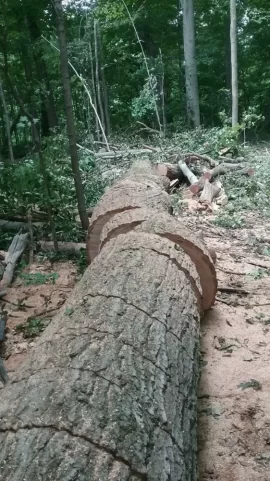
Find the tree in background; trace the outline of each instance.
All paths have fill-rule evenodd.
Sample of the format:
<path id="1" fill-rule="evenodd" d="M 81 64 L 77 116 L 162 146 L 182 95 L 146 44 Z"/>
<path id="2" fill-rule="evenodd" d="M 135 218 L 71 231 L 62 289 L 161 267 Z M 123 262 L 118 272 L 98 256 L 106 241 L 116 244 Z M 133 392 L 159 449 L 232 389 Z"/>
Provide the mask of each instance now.
<path id="1" fill-rule="evenodd" d="M 230 12 L 231 16 L 230 29 L 231 51 L 231 68 L 232 104 L 232 127 L 237 126 L 238 122 L 238 71 L 237 48 L 237 15 L 236 0 L 230 0 Z"/>
<path id="2" fill-rule="evenodd" d="M 78 209 L 83 230 L 87 230 L 89 222 L 86 208 L 82 182 L 80 173 L 78 152 L 76 142 L 76 132 L 73 112 L 72 97 L 69 74 L 69 67 L 67 47 L 63 12 L 62 1 L 60 0 L 54 0 L 59 43 L 60 51 L 60 57 L 61 71 L 64 93 L 65 108 L 67 123 L 67 128 L 72 168 L 75 186 L 78 205 Z"/>
<path id="3" fill-rule="evenodd" d="M 200 127 L 200 118 L 199 95 L 197 71 L 196 49 L 195 44 L 195 33 L 194 10 L 194 4 L 193 0 L 181 0 L 181 4 L 183 12 L 183 28 L 184 46 L 185 68 L 186 94 L 187 100 L 187 115 L 190 123 L 196 127 Z"/>

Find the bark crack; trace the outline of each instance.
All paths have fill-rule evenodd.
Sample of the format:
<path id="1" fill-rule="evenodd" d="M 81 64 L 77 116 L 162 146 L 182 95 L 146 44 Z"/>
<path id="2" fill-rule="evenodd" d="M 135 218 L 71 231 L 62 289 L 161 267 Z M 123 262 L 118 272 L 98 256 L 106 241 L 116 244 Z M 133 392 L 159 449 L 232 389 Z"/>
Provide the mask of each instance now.
<path id="1" fill-rule="evenodd" d="M 95 293 L 88 293 L 87 296 L 94 298 L 99 297 L 103 297 L 108 299 L 112 298 L 121 300 L 122 301 L 126 304 L 132 307 L 133 307 L 140 312 L 141 312 L 151 319 L 152 319 L 158 322 L 164 326 L 167 332 L 174 336 L 180 343 L 182 348 L 190 359 L 193 360 L 193 359 L 182 344 L 182 339 L 170 329 L 168 328 L 167 324 L 158 318 L 156 316 L 152 315 L 143 309 L 136 305 L 130 302 L 118 295 L 115 295 L 111 294 L 107 295 L 103 293 L 97 293 L 99 292 Z"/>
<path id="2" fill-rule="evenodd" d="M 139 471 L 132 466 L 132 462 L 126 459 L 122 456 L 118 454 L 116 450 L 112 449 L 109 447 L 103 445 L 83 434 L 75 433 L 70 429 L 62 427 L 58 427 L 52 424 L 45 425 L 41 425 L 32 423 L 21 426 L 16 429 L 12 427 L 6 428 L 0 428 L 0 433 L 5 434 L 10 432 L 16 434 L 22 430 L 45 429 L 52 430 L 58 433 L 65 433 L 74 438 L 81 439 L 89 444 L 93 446 L 98 450 L 106 453 L 114 458 L 114 460 L 123 464 L 129 468 L 131 475 L 135 476 L 139 479 L 143 481 L 148 481 L 148 477 L 146 472 Z"/>

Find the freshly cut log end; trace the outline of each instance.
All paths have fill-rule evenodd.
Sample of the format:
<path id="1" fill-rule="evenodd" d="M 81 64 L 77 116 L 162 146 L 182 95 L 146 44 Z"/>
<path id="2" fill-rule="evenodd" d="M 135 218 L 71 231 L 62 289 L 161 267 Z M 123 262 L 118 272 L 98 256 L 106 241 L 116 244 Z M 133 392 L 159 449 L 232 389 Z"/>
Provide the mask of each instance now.
<path id="1" fill-rule="evenodd" d="M 127 233 L 135 229 L 137 232 L 141 230 L 155 233 L 156 235 L 164 237 L 172 241 L 172 243 L 182 249 L 189 257 L 195 266 L 199 276 L 202 288 L 203 306 L 205 310 L 209 309 L 214 304 L 217 288 L 217 282 L 216 273 L 212 257 L 202 241 L 189 230 L 180 222 L 168 214 L 155 211 L 152 212 L 147 209 L 137 209 L 132 211 L 118 214 L 113 217 L 104 227 L 101 237 L 101 249 L 113 238 L 121 234 Z"/>
<path id="2" fill-rule="evenodd" d="M 189 189 L 195 195 L 197 195 L 204 187 L 207 180 L 210 181 L 212 176 L 213 175 L 209 172 L 205 172 L 200 179 L 196 183 L 191 185 Z"/>
<path id="3" fill-rule="evenodd" d="M 212 183 L 209 182 L 209 180 L 206 180 L 204 186 L 200 199 L 200 202 L 204 202 L 210 205 L 215 197 L 218 195 L 221 189 L 222 185 L 221 183 L 217 181 Z"/>
<path id="4" fill-rule="evenodd" d="M 99 252 L 101 232 L 104 226 L 114 215 L 125 211 L 147 206 L 151 210 L 158 209 L 162 211 L 169 211 L 171 207 L 171 203 L 169 195 L 165 192 L 163 183 L 158 176 L 150 176 L 149 180 L 135 174 L 134 176 L 123 180 L 115 184 L 110 190 L 106 192 L 97 206 L 94 210 L 88 231 L 87 240 L 87 249 L 88 261 L 92 262 Z"/>

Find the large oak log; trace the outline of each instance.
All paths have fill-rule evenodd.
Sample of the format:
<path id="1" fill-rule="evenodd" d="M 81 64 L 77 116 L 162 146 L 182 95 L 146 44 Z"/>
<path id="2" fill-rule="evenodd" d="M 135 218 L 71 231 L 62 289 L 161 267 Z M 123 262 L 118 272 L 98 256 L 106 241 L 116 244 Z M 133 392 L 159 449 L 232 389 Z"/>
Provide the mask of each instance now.
<path id="1" fill-rule="evenodd" d="M 197 481 L 197 458 L 196 427 L 197 400 L 196 393 L 199 370 L 199 320 L 204 308 L 213 304 L 216 290 L 215 269 L 204 245 L 166 212 L 169 202 L 157 179 L 152 178 L 144 182 L 124 180 L 105 195 L 93 213 L 94 220 L 102 217 L 103 227 L 99 234 L 95 231 L 95 248 L 98 252 L 75 289 L 68 303 L 55 318 L 39 340 L 28 359 L 1 394 L 0 413 L 0 480 L 19 481 L 27 480 L 54 481 Z M 203 282 L 204 272 L 210 282 L 208 292 Z M 119 200 L 114 199 L 110 192 L 118 192 Z M 87 245 L 91 249 L 91 226 Z M 139 212 L 149 210 L 147 219 Z M 158 206 L 161 218 L 157 219 Z M 111 213 L 106 219 L 106 209 Z M 130 222 L 125 218 L 130 214 Z"/>

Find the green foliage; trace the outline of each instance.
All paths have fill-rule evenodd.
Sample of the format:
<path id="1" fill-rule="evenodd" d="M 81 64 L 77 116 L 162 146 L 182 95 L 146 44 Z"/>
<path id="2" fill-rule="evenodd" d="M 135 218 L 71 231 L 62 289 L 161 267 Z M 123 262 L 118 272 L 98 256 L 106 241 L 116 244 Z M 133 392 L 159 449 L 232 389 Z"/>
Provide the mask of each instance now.
<path id="1" fill-rule="evenodd" d="M 80 251 L 71 250 L 69 251 L 59 251 L 57 252 L 53 251 L 49 251 L 39 252 L 38 256 L 37 256 L 39 260 L 43 261 L 44 260 L 49 260 L 51 263 L 70 260 L 76 264 L 79 274 L 83 274 L 88 264 L 87 262 L 86 251 L 85 249 L 80 249 Z"/>
<path id="2" fill-rule="evenodd" d="M 270 270 L 264 269 L 258 269 L 249 273 L 248 276 L 252 277 L 254 280 L 258 280 L 266 276 L 269 276 L 270 274 Z"/>
<path id="3" fill-rule="evenodd" d="M 246 382 L 240 383 L 238 387 L 242 389 L 243 390 L 250 388 L 251 388 L 257 391 L 262 389 L 262 386 L 260 382 L 254 379 L 250 379 L 252 380 Z"/>
<path id="4" fill-rule="evenodd" d="M 65 315 L 70 316 L 73 314 L 74 310 L 72 307 L 67 307 L 65 311 Z"/>
<path id="5" fill-rule="evenodd" d="M 16 327 L 16 331 L 21 332 L 23 333 L 23 337 L 27 339 L 28 338 L 32 338 L 40 336 L 43 331 L 44 331 L 48 324 L 48 322 L 46 322 L 41 319 L 30 319 L 24 324 L 18 324 Z"/>
<path id="6" fill-rule="evenodd" d="M 157 81 L 155 77 L 151 74 L 150 80 L 149 78 L 140 93 L 139 97 L 132 99 L 132 116 L 137 120 L 146 120 L 148 115 L 155 113 L 155 105 L 158 100 L 157 89 Z"/>
<path id="7" fill-rule="evenodd" d="M 216 217 L 214 221 L 213 221 L 215 225 L 225 228 L 235 229 L 244 228 L 246 225 L 245 219 L 236 214 L 232 215 L 231 215 L 224 213 L 222 213 Z"/>
<path id="8" fill-rule="evenodd" d="M 46 274 L 38 272 L 39 273 L 29 273 L 21 272 L 20 271 L 19 276 L 23 281 L 24 285 L 40 285 L 48 283 L 51 284 L 55 284 L 55 281 L 58 279 L 59 275 L 58 273 L 54 273 Z"/>

